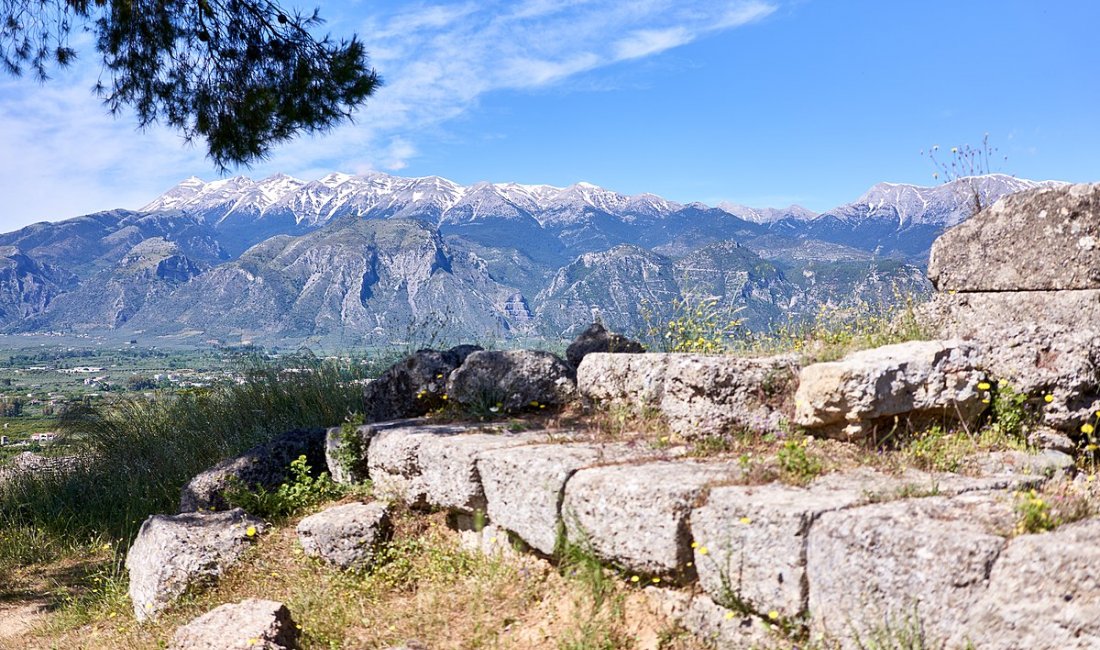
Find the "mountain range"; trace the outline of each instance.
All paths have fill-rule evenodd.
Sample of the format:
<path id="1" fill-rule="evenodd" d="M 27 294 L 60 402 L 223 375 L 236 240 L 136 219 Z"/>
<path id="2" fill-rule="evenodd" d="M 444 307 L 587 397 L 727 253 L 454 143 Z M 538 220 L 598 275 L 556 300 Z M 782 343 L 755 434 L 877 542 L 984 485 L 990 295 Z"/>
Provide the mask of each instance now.
<path id="1" fill-rule="evenodd" d="M 520 337 L 569 338 L 597 317 L 614 329 L 636 334 L 670 317 L 677 301 L 712 298 L 757 330 L 779 321 L 810 317 L 824 305 L 877 304 L 929 289 L 923 272 L 931 242 L 944 230 L 1000 196 L 1046 184 L 999 175 L 973 177 L 930 188 L 881 182 L 855 201 L 820 214 L 798 207 L 756 209 L 729 204 L 676 203 L 651 194 L 628 196 L 587 183 L 565 186 L 478 183 L 464 186 L 439 177 L 407 178 L 378 173 L 351 175 L 334 173 L 309 183 L 281 174 L 257 181 L 242 176 L 207 183 L 191 177 L 138 210 L 116 210 L 55 222 L 38 223 L 0 236 L 0 326 L 7 332 L 54 332 L 194 342 L 210 340 L 348 346 L 389 344 L 443 331 L 451 339 L 497 341 Z"/>

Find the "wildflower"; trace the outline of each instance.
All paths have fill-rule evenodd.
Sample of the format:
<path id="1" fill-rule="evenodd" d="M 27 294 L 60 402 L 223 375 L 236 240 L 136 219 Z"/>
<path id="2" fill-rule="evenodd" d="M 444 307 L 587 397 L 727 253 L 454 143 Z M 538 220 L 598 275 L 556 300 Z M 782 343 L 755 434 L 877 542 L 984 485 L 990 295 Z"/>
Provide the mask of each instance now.
<path id="1" fill-rule="evenodd" d="M 983 381 L 984 382 L 980 382 L 977 386 L 979 390 L 990 390 L 991 388 L 991 384 Z"/>
<path id="2" fill-rule="evenodd" d="M 733 611 L 727 611 L 725 614 L 725 618 L 726 620 L 730 620 L 734 618 L 735 614 Z"/>
<path id="3" fill-rule="evenodd" d="M 1044 397 L 1044 401 L 1049 404 L 1053 402 L 1055 397 L 1051 394 L 1046 394 Z"/>
<path id="4" fill-rule="evenodd" d="M 750 518 L 746 516 L 740 518 L 740 523 L 743 524 L 747 525 L 751 523 L 751 518 Z"/>
<path id="5" fill-rule="evenodd" d="M 248 526 L 245 532 L 246 536 L 249 537 L 253 537 L 257 534 L 257 530 L 255 526 Z"/>
<path id="6" fill-rule="evenodd" d="M 639 576 L 635 575 L 630 577 L 630 582 L 635 583 L 639 582 L 640 579 Z"/>
<path id="7" fill-rule="evenodd" d="M 706 546 L 702 546 L 698 548 L 698 552 L 702 555 L 705 555 L 709 553 L 709 551 L 707 547 Z"/>
<path id="8" fill-rule="evenodd" d="M 694 549 L 698 547 L 699 545 L 697 541 L 692 541 L 691 544 L 691 548 Z"/>
<path id="9" fill-rule="evenodd" d="M 540 405 L 538 401 L 537 400 L 533 400 L 528 404 L 532 407 L 539 407 Z"/>
<path id="10" fill-rule="evenodd" d="M 1088 435 L 1093 433 L 1095 429 L 1093 425 L 1089 423 L 1086 423 L 1081 426 L 1081 430 L 1084 434 Z"/>
<path id="11" fill-rule="evenodd" d="M 652 583 L 654 584 L 658 584 L 661 582 L 661 578 L 659 577 L 656 577 L 652 578 Z"/>
<path id="12" fill-rule="evenodd" d="M 772 610 L 768 612 L 768 616 L 770 620 L 776 620 L 779 618 L 779 614 L 777 610 Z"/>
<path id="13" fill-rule="evenodd" d="M 442 400 L 446 400 L 448 399 L 448 395 L 446 394 L 442 394 L 441 397 Z"/>

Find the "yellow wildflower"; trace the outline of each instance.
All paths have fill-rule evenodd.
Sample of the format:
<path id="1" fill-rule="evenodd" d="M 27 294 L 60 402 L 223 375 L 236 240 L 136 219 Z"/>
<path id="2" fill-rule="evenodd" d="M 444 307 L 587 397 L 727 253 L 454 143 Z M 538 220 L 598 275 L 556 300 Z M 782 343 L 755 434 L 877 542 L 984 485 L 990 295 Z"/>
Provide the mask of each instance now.
<path id="1" fill-rule="evenodd" d="M 983 390 L 987 390 L 991 389 L 991 384 L 983 381 L 978 384 L 978 389 Z"/>
<path id="2" fill-rule="evenodd" d="M 746 516 L 740 518 L 740 523 L 743 524 L 747 525 L 751 523 L 751 518 L 750 518 Z"/>
<path id="3" fill-rule="evenodd" d="M 1054 397 L 1052 394 L 1048 394 L 1044 396 L 1044 401 L 1047 403 L 1051 403 L 1054 401 Z"/>
<path id="4" fill-rule="evenodd" d="M 253 537 L 257 534 L 257 530 L 255 526 L 250 526 L 246 529 L 245 533 L 247 537 Z"/>
<path id="5" fill-rule="evenodd" d="M 777 610 L 772 610 L 768 612 L 768 616 L 770 620 L 776 620 L 779 618 L 779 614 Z"/>
<path id="6" fill-rule="evenodd" d="M 1081 426 L 1081 431 L 1087 435 L 1094 433 L 1094 427 L 1091 423 L 1086 423 Z"/>

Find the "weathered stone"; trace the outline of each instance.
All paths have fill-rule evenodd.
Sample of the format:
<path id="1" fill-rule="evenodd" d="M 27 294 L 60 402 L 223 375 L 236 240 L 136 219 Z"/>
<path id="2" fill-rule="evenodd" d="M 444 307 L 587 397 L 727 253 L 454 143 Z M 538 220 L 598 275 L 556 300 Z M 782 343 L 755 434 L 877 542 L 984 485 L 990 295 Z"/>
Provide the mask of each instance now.
<path id="1" fill-rule="evenodd" d="M 404 420 L 371 425 L 374 430 L 368 448 L 368 474 L 375 494 L 383 498 L 396 498 L 414 507 L 427 506 L 426 493 L 422 483 L 422 470 L 419 457 L 420 446 L 428 439 L 454 436 L 469 430 L 465 425 L 430 425 L 418 420 Z"/>
<path id="2" fill-rule="evenodd" d="M 487 513 L 490 521 L 516 534 L 529 546 L 546 555 L 553 554 L 561 529 L 561 506 L 566 482 L 579 469 L 626 458 L 633 452 L 623 445 L 560 444 L 556 445 L 528 445 L 487 451 L 478 456 L 477 467 L 487 501 Z"/>
<path id="3" fill-rule="evenodd" d="M 798 368 L 796 358 L 790 355 L 762 358 L 745 358 L 722 355 L 668 354 L 612 354 L 592 353 L 578 367 L 578 390 L 586 398 L 599 402 L 626 404 L 641 409 L 658 409 L 673 431 L 689 439 L 738 431 L 772 433 L 780 431 Z"/>
<path id="4" fill-rule="evenodd" d="M 1100 648 L 1100 548 L 1095 541 L 1100 538 L 1100 520 L 1094 519 L 1065 525 L 1047 534 L 1020 536 L 1010 541 L 993 567 L 988 588 L 983 598 L 972 608 L 968 626 L 955 638 L 959 648 L 967 640 L 977 648 L 996 650 L 1058 650 Z"/>
<path id="5" fill-rule="evenodd" d="M 683 627 L 705 643 L 719 650 L 750 649 L 760 648 L 781 647 L 782 635 L 774 632 L 770 623 L 757 616 L 731 610 L 720 606 L 707 596 L 701 594 L 691 598 L 678 621 Z"/>
<path id="6" fill-rule="evenodd" d="M 597 353 L 587 354 L 577 368 L 577 388 L 581 396 L 596 402 L 630 404 L 640 407 L 659 408 L 664 393 L 669 364 L 674 355 L 663 353 L 635 354 Z"/>
<path id="7" fill-rule="evenodd" d="M 1040 427 L 1028 434 L 1028 444 L 1037 448 L 1044 450 L 1055 451 L 1067 454 L 1071 454 L 1075 452 L 1076 446 L 1072 439 L 1065 435 L 1053 429 L 1046 427 Z"/>
<path id="8" fill-rule="evenodd" d="M 534 350 L 511 350 L 507 351 L 481 351 L 470 354 L 462 365 L 451 374 L 447 384 L 447 392 L 450 398 L 466 406 L 489 408 L 498 404 L 505 411 L 511 412 L 544 406 L 563 405 L 576 397 L 575 371 L 564 361 L 552 353 Z"/>
<path id="9" fill-rule="evenodd" d="M 642 353 L 646 351 L 642 344 L 619 334 L 610 332 L 599 322 L 595 322 L 576 337 L 566 350 L 566 360 L 576 369 L 584 357 L 588 354 L 596 352 L 605 353 Z"/>
<path id="10" fill-rule="evenodd" d="M 940 293 L 925 309 L 925 318 L 934 323 L 940 335 L 970 339 L 983 350 L 983 368 L 993 377 L 1006 380 L 1012 389 L 1029 396 L 1042 415 L 1044 425 L 1074 435 L 1100 408 L 1100 329 L 1087 325 L 1100 322 L 1100 290 L 1083 291 L 976 293 Z M 1046 394 L 1051 396 L 1051 402 L 1044 401 Z"/>
<path id="11" fill-rule="evenodd" d="M 460 366 L 471 353 L 482 349 L 478 346 L 462 345 L 443 351 L 422 349 L 393 365 L 364 388 L 364 419 L 369 423 L 421 416 L 443 405 L 444 395 L 450 373 Z"/>
<path id="12" fill-rule="evenodd" d="M 932 422 L 962 422 L 972 425 L 985 407 L 983 393 L 977 386 L 986 378 L 978 368 L 979 360 L 976 346 L 964 341 L 912 341 L 853 353 L 839 361 L 813 364 L 802 369 L 796 394 L 794 423 L 820 434 L 851 440 L 859 440 L 909 426 L 922 426 Z"/>
<path id="13" fill-rule="evenodd" d="M 320 558 L 329 563 L 342 569 L 364 569 L 370 566 L 379 545 L 388 538 L 392 531 L 388 508 L 384 503 L 374 502 L 369 504 L 352 503 L 331 507 L 319 513 L 303 518 L 297 526 L 298 541 L 307 555 Z"/>
<path id="14" fill-rule="evenodd" d="M 154 617 L 190 587 L 207 583 L 217 579 L 233 564 L 250 545 L 252 539 L 265 529 L 263 522 L 238 508 L 224 512 L 201 512 L 150 516 L 142 525 L 127 555 L 126 564 L 129 574 L 129 593 L 138 621 Z"/>
<path id="15" fill-rule="evenodd" d="M 1013 471 L 1011 466 L 1000 467 L 999 473 L 981 476 L 964 475 L 948 472 L 925 472 L 909 468 L 899 473 L 885 474 L 870 468 L 858 468 L 839 473 L 826 474 L 812 481 L 809 487 L 815 490 L 855 491 L 864 496 L 863 503 L 880 503 L 905 499 L 935 496 L 953 496 L 973 492 L 986 492 L 996 490 L 1016 490 L 1037 487 L 1047 480 L 1046 476 L 1028 472 L 1026 467 L 1021 467 L 1019 472 Z"/>
<path id="16" fill-rule="evenodd" d="M 962 469 L 981 476 L 1002 476 L 1009 475 L 1038 477 L 1044 479 L 1063 474 L 1075 466 L 1074 458 L 1062 452 L 1047 450 L 1037 453 L 1028 453 L 1023 451 L 1009 450 L 1008 451 L 988 452 L 974 455 L 963 459 L 961 463 Z"/>
<path id="17" fill-rule="evenodd" d="M 1100 289 L 1100 184 L 1079 184 L 1052 188 L 1043 188 L 1017 193 L 1001 198 L 988 208 L 946 232 L 934 242 L 931 250 L 928 275 L 938 290 L 945 291 L 1021 291 L 1079 289 Z"/>
<path id="18" fill-rule="evenodd" d="M 1005 536 L 1015 524 L 1012 494 L 977 492 L 953 497 L 932 497 L 865 506 L 822 514 L 811 527 L 807 543 L 806 566 L 813 631 L 840 638 L 842 647 L 852 648 L 875 631 L 888 626 L 898 630 L 919 621 L 929 647 L 938 647 L 964 629 L 967 612 L 985 593 L 993 564 L 1006 544 Z"/>
<path id="19" fill-rule="evenodd" d="M 379 429 L 370 441 L 368 465 L 369 473 L 376 494 L 400 499 L 415 507 L 431 506 L 472 512 L 486 509 L 484 493 L 476 465 L 477 458 L 482 452 L 526 444 L 543 438 L 537 433 L 506 433 L 486 434 L 461 425 L 428 425 L 414 421 L 406 421 L 396 425 Z"/>
<path id="20" fill-rule="evenodd" d="M 477 468 L 477 462 L 481 455 L 494 450 L 510 448 L 545 440 L 545 436 L 538 433 L 466 433 L 456 436 L 426 439 L 420 446 L 421 485 L 429 506 L 469 512 L 486 510 L 487 504 L 481 477 Z"/>
<path id="21" fill-rule="evenodd" d="M 694 562 L 702 587 L 716 601 L 731 607 L 738 604 L 758 612 L 776 611 L 784 617 L 794 617 L 804 613 L 808 594 L 805 571 L 806 541 L 811 525 L 820 514 L 867 501 L 866 493 L 860 489 L 806 489 L 776 484 L 756 486 L 724 486 L 711 489 L 706 504 L 692 511 L 690 520 L 691 534 L 695 541 Z"/>
<path id="22" fill-rule="evenodd" d="M 459 544 L 466 550 L 478 552 L 488 556 L 500 556 L 512 558 L 520 558 L 520 553 L 513 544 L 509 531 L 493 523 L 487 523 L 479 529 L 475 527 L 466 527 L 459 530 Z"/>
<path id="23" fill-rule="evenodd" d="M 240 602 L 224 604 L 211 610 L 178 629 L 174 635 L 169 649 L 174 650 L 291 650 L 298 648 L 299 630 L 285 605 L 275 601 L 252 599 L 246 599 Z"/>
<path id="24" fill-rule="evenodd" d="M 352 484 L 364 482 L 369 477 L 368 456 L 369 441 L 376 429 L 370 425 L 356 426 L 333 427 L 326 430 L 325 449 L 326 466 L 333 481 L 339 484 Z"/>
<path id="25" fill-rule="evenodd" d="M 249 488 L 262 487 L 268 489 L 275 489 L 289 478 L 290 463 L 303 454 L 315 474 L 325 470 L 325 430 L 321 429 L 291 431 L 278 436 L 269 442 L 252 448 L 239 456 L 221 462 L 197 475 L 182 488 L 179 512 L 189 512 L 207 510 L 224 510 L 230 507 L 225 498 L 225 491 L 235 485 Z"/>
<path id="26" fill-rule="evenodd" d="M 687 523 L 690 512 L 709 485 L 736 480 L 743 474 L 739 465 L 731 462 L 658 461 L 644 464 L 597 467 L 579 471 L 567 482 L 561 511 L 568 539 L 587 548 L 603 559 L 631 571 L 687 579 L 694 574 L 689 564 L 692 560 L 691 537 Z"/>

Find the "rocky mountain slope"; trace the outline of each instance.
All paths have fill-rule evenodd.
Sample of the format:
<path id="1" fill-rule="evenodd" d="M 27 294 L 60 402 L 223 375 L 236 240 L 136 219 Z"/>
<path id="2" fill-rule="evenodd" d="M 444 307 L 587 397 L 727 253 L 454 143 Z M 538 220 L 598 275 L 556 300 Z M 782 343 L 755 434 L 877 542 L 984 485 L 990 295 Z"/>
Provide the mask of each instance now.
<path id="1" fill-rule="evenodd" d="M 572 337 L 597 315 L 616 329 L 635 333 L 666 317 L 675 298 L 713 296 L 732 308 L 753 328 L 815 313 L 821 305 L 892 300 L 894 295 L 928 290 L 922 272 L 933 237 L 970 215 L 977 195 L 983 203 L 1039 183 L 997 175 L 965 179 L 933 188 L 882 183 L 856 201 L 818 215 L 801 208 L 755 209 L 732 205 L 678 204 L 647 193 L 630 197 L 583 182 L 567 187 L 481 183 L 465 186 L 437 177 L 407 178 L 371 173 L 363 175 L 331 174 L 309 183 L 282 174 L 258 181 L 240 177 L 210 182 L 189 178 L 137 211 L 116 210 L 54 223 L 40 223 L 0 236 L 9 265 L 0 275 L 0 322 L 10 331 L 104 332 L 273 341 L 384 344 L 430 326 L 466 338 L 505 339 L 518 336 Z"/>

